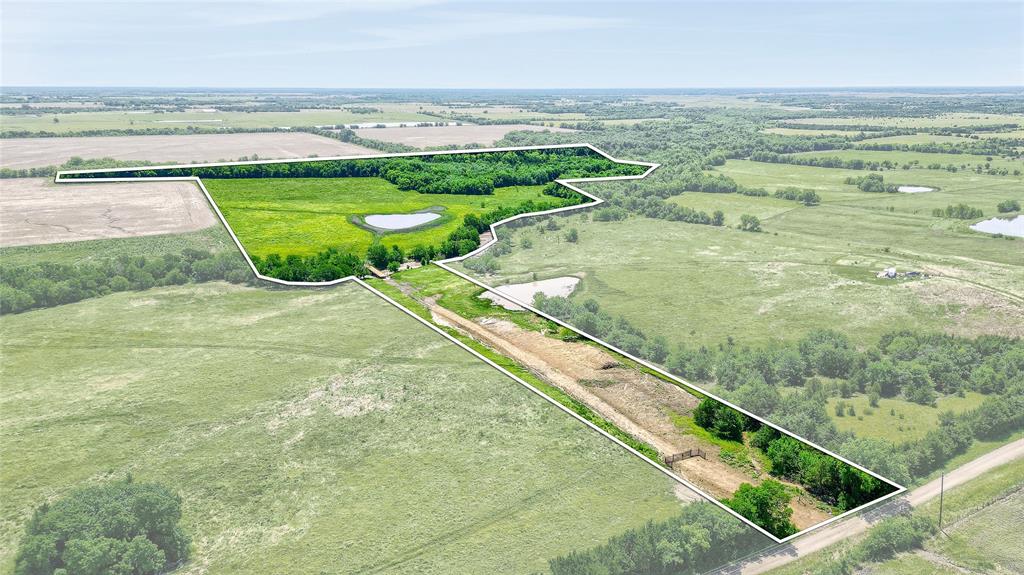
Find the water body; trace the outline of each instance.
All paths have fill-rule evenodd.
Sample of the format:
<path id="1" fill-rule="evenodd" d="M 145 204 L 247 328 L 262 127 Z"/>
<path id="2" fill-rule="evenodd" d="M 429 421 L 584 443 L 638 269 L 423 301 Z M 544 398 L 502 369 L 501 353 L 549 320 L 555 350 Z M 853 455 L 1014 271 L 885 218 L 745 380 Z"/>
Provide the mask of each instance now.
<path id="1" fill-rule="evenodd" d="M 501 297 L 501 295 L 507 295 L 523 302 L 532 303 L 535 294 L 541 293 L 549 297 L 567 297 L 573 293 L 581 279 L 573 275 L 545 280 L 516 284 L 509 284 L 495 288 L 495 292 L 486 292 L 480 295 L 480 298 L 489 300 L 509 310 L 521 310 L 524 309 L 509 300 Z"/>
<path id="2" fill-rule="evenodd" d="M 1024 237 L 1024 215 L 1018 215 L 1011 219 L 993 218 L 979 222 L 970 226 L 970 229 L 985 233 L 996 234 L 1000 234 L 1017 237 Z"/>
<path id="3" fill-rule="evenodd" d="M 907 193 L 922 193 L 935 191 L 935 188 L 928 187 L 922 186 L 899 186 L 897 189 L 898 192 Z"/>
<path id="4" fill-rule="evenodd" d="M 364 221 L 370 226 L 381 229 L 390 230 L 396 230 L 412 228 L 432 221 L 441 217 L 441 215 L 433 212 L 420 212 L 422 213 L 402 214 L 378 214 L 365 216 Z"/>

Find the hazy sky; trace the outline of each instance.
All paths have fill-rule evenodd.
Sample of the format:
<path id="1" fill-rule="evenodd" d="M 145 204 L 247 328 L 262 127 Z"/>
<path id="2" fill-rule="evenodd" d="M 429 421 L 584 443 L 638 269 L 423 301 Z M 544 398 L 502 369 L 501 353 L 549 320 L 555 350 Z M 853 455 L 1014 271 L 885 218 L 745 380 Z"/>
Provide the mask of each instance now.
<path id="1" fill-rule="evenodd" d="M 347 0 L 325 3 L 173 2 L 5 2 L 2 6 L 2 84 L 7 85 L 265 87 L 472 88 L 527 88 L 877 86 L 1022 85 L 1024 76 L 1024 2 L 769 2 L 631 2 L 583 1 L 513 2 L 438 0 Z"/>

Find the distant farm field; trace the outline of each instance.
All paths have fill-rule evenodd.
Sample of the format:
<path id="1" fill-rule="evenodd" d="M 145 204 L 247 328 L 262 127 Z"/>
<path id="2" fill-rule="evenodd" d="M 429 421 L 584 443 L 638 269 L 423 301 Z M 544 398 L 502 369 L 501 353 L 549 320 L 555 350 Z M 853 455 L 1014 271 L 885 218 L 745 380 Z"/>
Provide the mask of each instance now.
<path id="1" fill-rule="evenodd" d="M 122 478 L 130 472 L 137 481 L 158 481 L 181 494 L 184 526 L 193 537 L 193 558 L 182 573 L 536 572 L 545 570 L 547 559 L 599 543 L 630 528 L 677 514 L 681 506 L 667 477 L 355 284 L 327 290 L 267 290 L 213 283 L 117 294 L 73 304 L 1 318 L 4 426 L 0 431 L 0 542 L 0 571 L 10 573 L 17 544 L 33 508 L 81 485 Z"/>
<path id="2" fill-rule="evenodd" d="M 459 146 L 469 144 L 478 144 L 489 146 L 501 139 L 508 133 L 514 131 L 540 131 L 567 132 L 571 130 L 521 124 L 497 124 L 495 125 L 464 125 L 409 127 L 363 128 L 356 130 L 357 135 L 364 138 L 402 144 L 419 148 L 446 146 Z"/>
<path id="3" fill-rule="evenodd" d="M 211 111 L 163 112 L 144 111 L 140 112 L 94 112 L 90 111 L 54 114 L 42 112 L 36 115 L 3 115 L 2 131 L 19 131 L 64 133 L 91 130 L 165 128 L 185 128 L 190 126 L 222 128 L 267 128 L 324 125 L 403 122 L 436 122 L 439 118 L 410 111 L 388 110 L 365 114 L 357 113 L 347 110 L 331 110 L 312 109 L 292 112 L 233 112 Z"/>
<path id="4" fill-rule="evenodd" d="M 431 224 L 404 232 L 397 231 L 383 234 L 382 241 L 386 246 L 397 245 L 406 251 L 418 244 L 438 244 L 462 224 L 463 216 L 472 213 L 481 213 L 503 206 L 514 206 L 528 200 L 557 200 L 542 193 L 543 186 L 516 186 L 496 189 L 492 195 L 423 194 L 415 191 L 403 191 L 381 178 L 300 178 L 296 179 L 252 179 L 204 180 L 204 184 L 249 253 L 261 256 L 276 253 L 283 255 L 310 255 L 331 247 L 363 254 L 378 234 L 355 224 L 352 219 L 374 214 L 406 214 L 437 207 L 441 217 Z"/>
<path id="5" fill-rule="evenodd" d="M 257 156 L 264 159 L 285 158 L 303 158 L 311 156 L 338 156 L 380 153 L 364 147 L 308 133 L 270 133 L 212 134 L 160 136 L 78 137 L 58 138 L 0 138 L 0 167 L 15 169 L 61 165 L 73 157 L 87 158 L 108 158 L 165 163 L 169 162 L 184 163 L 211 162 Z"/>
<path id="6" fill-rule="evenodd" d="M 187 232 L 203 229 L 216 224 L 217 220 L 201 190 L 192 182 L 145 182 L 56 184 L 49 179 L 20 178 L 16 179 L 0 179 L 0 208 L 3 224 L 0 228 L 0 247 L 69 242 L 109 238 L 119 238 Z"/>
<path id="7" fill-rule="evenodd" d="M 1008 124 L 1014 123 L 1024 125 L 1024 115 L 1012 114 L 997 114 L 975 113 L 950 113 L 940 114 L 934 117 L 869 117 L 843 118 L 831 117 L 803 118 L 786 121 L 791 124 L 836 125 L 867 125 L 897 128 L 931 128 L 958 127 L 977 125 Z"/>
<path id="8" fill-rule="evenodd" d="M 796 153 L 792 155 L 800 157 L 836 157 L 844 160 L 859 159 L 868 162 L 880 162 L 887 161 L 899 164 L 903 164 L 915 162 L 922 168 L 932 164 L 940 164 L 944 166 L 952 165 L 960 169 L 973 169 L 977 166 L 999 168 L 1005 168 L 1011 171 L 1016 170 L 1024 170 L 1024 160 L 1002 158 L 998 156 L 988 156 L 965 154 L 951 154 L 895 151 L 883 151 L 847 149 Z"/>

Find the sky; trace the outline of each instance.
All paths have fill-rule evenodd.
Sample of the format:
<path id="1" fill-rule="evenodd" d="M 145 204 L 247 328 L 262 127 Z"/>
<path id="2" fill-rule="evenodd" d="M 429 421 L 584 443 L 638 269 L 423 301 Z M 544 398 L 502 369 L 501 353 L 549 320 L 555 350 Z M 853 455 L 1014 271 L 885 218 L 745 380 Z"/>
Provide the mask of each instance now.
<path id="1" fill-rule="evenodd" d="M 546 1 L 542 2 L 471 0 L 339 0 L 327 3 L 214 1 L 198 2 L 64 2 L 4 0 L 0 13 L 0 82 L 5 86 L 291 87 L 348 88 L 661 88 L 934 86 L 1024 86 L 1024 2 L 887 1 L 715 2 Z"/>

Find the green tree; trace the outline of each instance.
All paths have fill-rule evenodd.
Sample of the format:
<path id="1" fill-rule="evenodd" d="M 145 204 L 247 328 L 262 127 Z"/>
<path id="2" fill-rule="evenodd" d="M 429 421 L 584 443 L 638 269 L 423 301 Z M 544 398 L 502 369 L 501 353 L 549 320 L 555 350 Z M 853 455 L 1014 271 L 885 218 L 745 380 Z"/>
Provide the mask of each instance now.
<path id="1" fill-rule="evenodd" d="M 761 224 L 759 218 L 756 216 L 747 214 L 743 214 L 741 217 L 741 221 L 739 229 L 743 231 L 756 232 L 761 232 Z"/>
<path id="2" fill-rule="evenodd" d="M 386 269 L 389 258 L 389 251 L 385 246 L 378 242 L 374 242 L 368 249 L 367 254 L 367 260 L 375 267 L 379 269 Z"/>
<path id="3" fill-rule="evenodd" d="M 720 210 L 715 210 L 712 215 L 711 224 L 714 226 L 720 226 L 724 225 L 725 216 L 724 218 L 724 212 Z"/>
<path id="4" fill-rule="evenodd" d="M 725 499 L 724 503 L 735 511 L 771 533 L 777 537 L 783 538 L 795 533 L 797 529 L 790 519 L 794 510 L 789 508 L 790 496 L 786 493 L 785 488 L 780 482 L 768 479 L 756 487 L 748 483 L 743 483 L 730 499 Z"/>
<path id="5" fill-rule="evenodd" d="M 149 575 L 164 571 L 188 558 L 190 539 L 178 525 L 181 517 L 181 498 L 159 485 L 133 482 L 129 480 L 77 489 L 53 504 L 39 507 L 30 520 L 15 560 L 15 575 Z"/>

